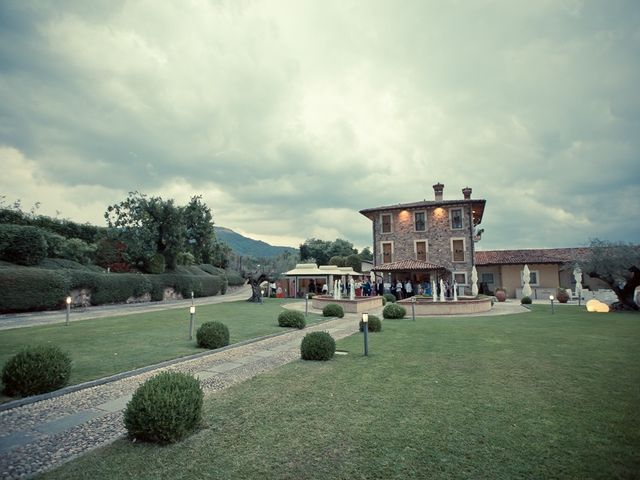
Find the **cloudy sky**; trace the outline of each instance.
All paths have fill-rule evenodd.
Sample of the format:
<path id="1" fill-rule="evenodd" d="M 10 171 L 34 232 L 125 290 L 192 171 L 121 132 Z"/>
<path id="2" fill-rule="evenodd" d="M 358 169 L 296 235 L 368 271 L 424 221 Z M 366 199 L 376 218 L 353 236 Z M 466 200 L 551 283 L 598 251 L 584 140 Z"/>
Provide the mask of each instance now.
<path id="1" fill-rule="evenodd" d="M 117 0 L 38 1 L 4 0 L 0 4 L 0 193 L 8 204 L 19 198 L 26 209 L 41 201 L 39 213 L 103 225 L 105 208 L 135 190 L 184 203 L 199 193 L 212 210 L 216 224 L 271 244 L 297 246 L 307 238 L 345 238 L 360 248 L 371 245 L 371 222 L 357 212 L 363 208 L 433 198 L 433 183 L 443 182 L 445 199 L 461 198 L 462 187 L 473 187 L 473 197 L 487 199 L 480 249 L 580 246 L 593 237 L 638 242 L 640 232 L 640 2 L 611 0 L 420 0 L 121 1 Z"/>

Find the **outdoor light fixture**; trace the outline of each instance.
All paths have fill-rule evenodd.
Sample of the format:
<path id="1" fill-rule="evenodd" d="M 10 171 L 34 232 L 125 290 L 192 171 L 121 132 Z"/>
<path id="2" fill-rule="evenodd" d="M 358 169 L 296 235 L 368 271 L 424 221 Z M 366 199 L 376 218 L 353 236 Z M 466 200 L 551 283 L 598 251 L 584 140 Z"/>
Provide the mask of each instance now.
<path id="1" fill-rule="evenodd" d="M 190 319 L 189 332 L 189 340 L 193 339 L 194 326 L 194 322 L 195 306 L 193 305 L 189 307 Z"/>
<path id="2" fill-rule="evenodd" d="M 308 314 L 308 302 L 309 296 L 308 292 L 305 296 L 305 318 Z"/>
<path id="3" fill-rule="evenodd" d="M 551 303 L 551 313 L 554 314 L 554 299 L 555 299 L 553 295 L 551 295 L 550 294 L 549 299 Z"/>
<path id="4" fill-rule="evenodd" d="M 66 307 L 67 305 L 66 314 L 66 326 L 70 325 L 69 324 L 70 310 L 71 304 L 71 300 L 72 302 L 71 296 L 67 296 L 66 301 Z"/>
<path id="5" fill-rule="evenodd" d="M 368 356 L 368 313 L 363 313 L 362 316 L 362 321 L 364 325 L 363 331 L 364 335 L 364 356 Z"/>
<path id="6" fill-rule="evenodd" d="M 414 322 L 415 320 L 415 306 L 416 300 L 415 296 L 413 296 L 411 297 L 412 313 L 412 318 Z"/>

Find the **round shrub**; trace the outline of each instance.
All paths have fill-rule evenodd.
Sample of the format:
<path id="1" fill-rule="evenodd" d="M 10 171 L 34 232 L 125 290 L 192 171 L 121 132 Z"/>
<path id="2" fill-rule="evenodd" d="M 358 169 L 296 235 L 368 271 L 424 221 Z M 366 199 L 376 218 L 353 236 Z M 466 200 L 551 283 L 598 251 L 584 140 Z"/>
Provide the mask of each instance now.
<path id="1" fill-rule="evenodd" d="M 163 372 L 149 379 L 138 388 L 128 404 L 124 413 L 124 422 L 130 438 L 159 443 L 168 443 L 180 440 L 197 428 L 201 421 L 203 400 L 203 392 L 198 380 L 192 376 L 177 372 Z"/>
<path id="2" fill-rule="evenodd" d="M 521 298 L 521 304 L 532 304 L 532 299 L 530 297 L 526 296 Z"/>
<path id="3" fill-rule="evenodd" d="M 334 339 L 326 332 L 313 332 L 306 335 L 303 339 L 301 345 L 301 357 L 305 360 L 313 360 L 326 361 L 330 359 L 334 356 L 336 347 Z"/>
<path id="4" fill-rule="evenodd" d="M 383 312 L 383 317 L 386 319 L 399 319 L 403 318 L 406 314 L 406 309 L 403 307 L 394 303 L 390 303 L 384 307 Z"/>
<path id="5" fill-rule="evenodd" d="M 203 348 L 214 349 L 229 345 L 229 331 L 227 326 L 220 322 L 214 321 L 203 323 L 198 329 L 196 335 L 198 346 Z"/>
<path id="6" fill-rule="evenodd" d="M 323 309 L 323 316 L 326 317 L 334 317 L 343 318 L 344 316 L 344 311 L 341 305 L 335 304 L 327 304 Z"/>
<path id="7" fill-rule="evenodd" d="M 368 332 L 380 332 L 382 329 L 382 322 L 380 318 L 374 315 L 368 315 Z M 359 326 L 359 329 L 362 333 L 364 330 L 364 323 L 361 319 Z"/>
<path id="8" fill-rule="evenodd" d="M 71 371 L 71 360 L 68 354 L 56 346 L 48 346 L 42 345 L 28 347 L 24 349 L 10 359 L 5 365 L 2 372 L 2 378 L 5 393 L 10 396 L 27 396 L 45 393 L 59 389 L 67 385 Z"/>
<path id="9" fill-rule="evenodd" d="M 387 302 L 391 303 L 395 303 L 397 299 L 396 299 L 395 295 L 394 295 L 390 293 L 385 293 L 384 295 L 383 293 L 383 297 Z"/>
<path id="10" fill-rule="evenodd" d="M 305 317 L 301 312 L 297 311 L 284 311 L 279 314 L 278 318 L 278 322 L 279 326 L 284 327 L 290 327 L 294 328 L 303 329 L 306 325 Z"/>
<path id="11" fill-rule="evenodd" d="M 382 300 L 382 304 L 384 307 L 387 303 L 387 300 L 383 295 Z"/>

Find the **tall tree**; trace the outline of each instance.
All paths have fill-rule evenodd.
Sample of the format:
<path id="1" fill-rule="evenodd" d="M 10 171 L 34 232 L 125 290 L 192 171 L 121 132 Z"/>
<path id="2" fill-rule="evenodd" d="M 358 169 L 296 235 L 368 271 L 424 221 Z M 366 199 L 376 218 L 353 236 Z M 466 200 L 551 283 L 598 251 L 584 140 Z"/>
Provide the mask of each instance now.
<path id="1" fill-rule="evenodd" d="M 599 279 L 604 282 L 614 291 L 618 298 L 618 303 L 614 304 L 614 308 L 629 310 L 640 310 L 634 299 L 635 290 L 640 284 L 640 246 L 620 242 L 616 243 L 594 239 L 590 245 L 590 252 L 582 262 L 581 268 L 588 276 Z"/>
<path id="2" fill-rule="evenodd" d="M 208 206 L 202 202 L 202 196 L 193 196 L 190 201 L 183 209 L 183 218 L 185 225 L 186 232 L 185 237 L 185 250 L 192 254 L 196 263 L 212 263 L 212 259 L 216 240 L 213 226 L 214 226 L 213 218 L 210 210 Z"/>

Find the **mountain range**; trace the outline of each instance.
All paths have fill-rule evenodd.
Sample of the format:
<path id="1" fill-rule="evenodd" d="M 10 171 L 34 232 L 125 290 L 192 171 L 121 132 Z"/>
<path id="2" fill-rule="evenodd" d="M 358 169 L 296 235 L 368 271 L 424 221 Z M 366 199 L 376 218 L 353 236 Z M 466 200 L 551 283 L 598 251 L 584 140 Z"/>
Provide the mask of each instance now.
<path id="1" fill-rule="evenodd" d="M 263 241 L 249 238 L 242 235 L 228 228 L 218 226 L 214 226 L 216 238 L 221 242 L 227 244 L 236 255 L 244 257 L 265 258 L 275 257 L 287 252 L 297 255 L 300 251 L 296 248 L 284 246 L 273 246 Z"/>

